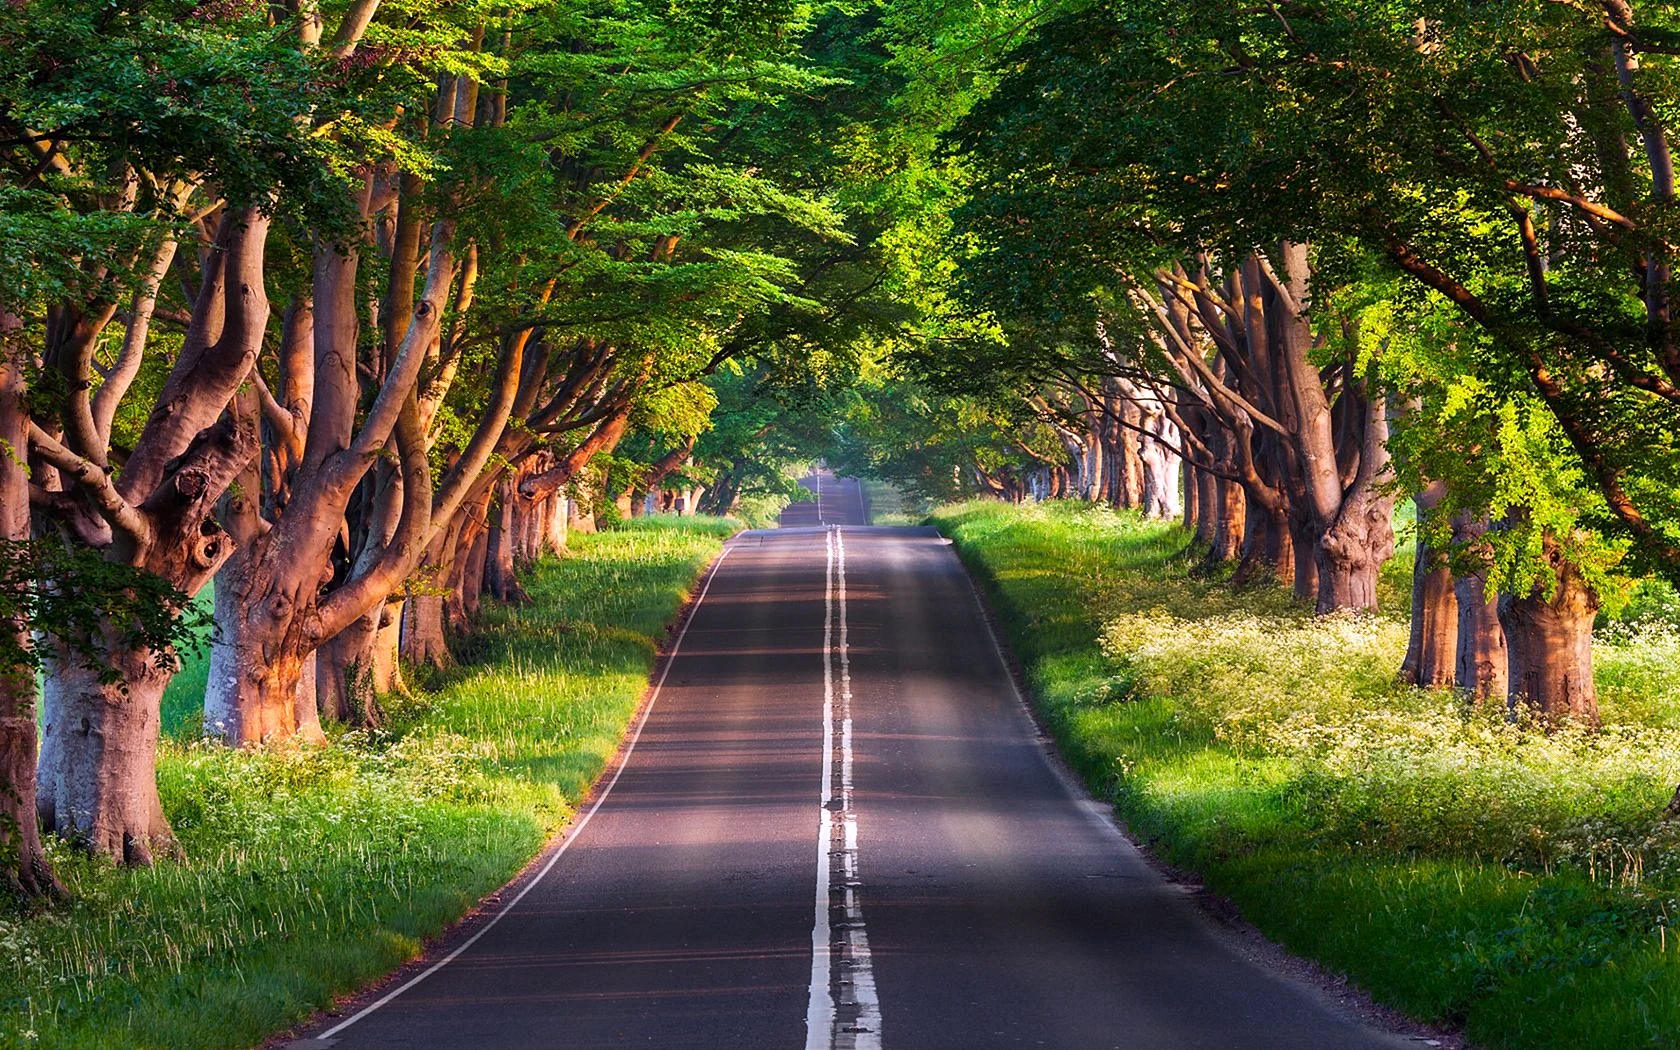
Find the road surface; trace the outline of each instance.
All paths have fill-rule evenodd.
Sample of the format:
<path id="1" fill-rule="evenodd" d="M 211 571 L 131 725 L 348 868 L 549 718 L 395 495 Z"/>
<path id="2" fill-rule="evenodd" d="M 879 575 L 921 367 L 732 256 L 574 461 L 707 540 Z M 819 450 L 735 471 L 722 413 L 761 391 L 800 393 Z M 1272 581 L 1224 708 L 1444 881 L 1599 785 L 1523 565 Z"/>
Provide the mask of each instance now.
<path id="1" fill-rule="evenodd" d="M 1069 1050 L 1370 1050 L 1419 1044 L 1360 1026 L 1314 990 L 1266 971 L 1231 944 L 1054 770 L 1020 701 L 960 563 L 932 529 L 868 528 L 857 483 L 823 476 L 820 524 L 815 504 L 793 504 L 781 530 L 744 533 L 729 544 L 680 638 L 632 751 L 585 823 L 474 939 L 416 981 L 407 975 L 292 1046 L 360 1048 L 728 1048 L 732 1050 L 982 1050 L 1039 1046 Z"/>

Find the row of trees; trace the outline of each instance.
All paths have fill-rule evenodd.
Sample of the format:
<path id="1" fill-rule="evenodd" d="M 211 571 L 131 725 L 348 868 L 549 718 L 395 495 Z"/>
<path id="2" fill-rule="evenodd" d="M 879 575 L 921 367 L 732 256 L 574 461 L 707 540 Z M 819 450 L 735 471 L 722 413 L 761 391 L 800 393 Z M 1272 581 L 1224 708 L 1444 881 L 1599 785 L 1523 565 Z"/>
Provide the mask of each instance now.
<path id="1" fill-rule="evenodd" d="M 1680 493 L 1674 416 L 1680 372 L 1673 294 L 1675 191 L 1670 125 L 1680 98 L 1680 25 L 1671 6 L 1595 0 L 1464 4 L 1440 2 L 1162 5 L 1109 0 L 1093 3 L 942 8 L 929 16 L 955 39 L 934 61 L 965 70 L 973 89 L 946 129 L 945 169 L 963 197 L 945 239 L 953 309 L 984 313 L 993 326 L 942 346 L 936 339 L 897 356 L 900 367 L 934 397 L 987 414 L 990 445 L 945 443 L 951 460 L 972 462 L 981 487 L 1013 496 L 1070 494 L 1171 513 L 1100 462 L 1182 461 L 1184 513 L 1215 562 L 1234 562 L 1237 581 L 1263 576 L 1284 582 L 1322 613 L 1373 608 L 1397 499 L 1416 503 L 1419 538 L 1407 678 L 1532 707 L 1547 719 L 1597 720 L 1589 644 L 1595 615 L 1641 576 L 1680 580 Z"/>
<path id="2" fill-rule="evenodd" d="M 868 144 L 873 68 L 849 15 L 769 0 L 718 3 L 257 0 L 67 3 L 30 0 L 0 8 L 0 339 L 0 540 L 5 547 L 6 676 L 0 689 L 0 835 L 8 881 L 31 894 L 52 889 L 38 834 L 52 831 L 132 865 L 176 850 L 154 781 L 161 696 L 194 629 L 192 600 L 214 582 L 205 731 L 235 746 L 323 738 L 322 719 L 374 723 L 380 694 L 400 687 L 399 660 L 443 665 L 484 591 L 516 599 L 519 565 L 563 544 L 568 508 L 671 487 L 710 491 L 719 510 L 755 486 L 783 485 L 777 468 L 807 442 L 765 440 L 807 386 L 823 397 L 855 366 L 856 346 L 900 322 L 879 291 L 893 260 L 878 244 L 904 205 L 882 190 L 894 173 L 823 157 L 836 141 Z"/>

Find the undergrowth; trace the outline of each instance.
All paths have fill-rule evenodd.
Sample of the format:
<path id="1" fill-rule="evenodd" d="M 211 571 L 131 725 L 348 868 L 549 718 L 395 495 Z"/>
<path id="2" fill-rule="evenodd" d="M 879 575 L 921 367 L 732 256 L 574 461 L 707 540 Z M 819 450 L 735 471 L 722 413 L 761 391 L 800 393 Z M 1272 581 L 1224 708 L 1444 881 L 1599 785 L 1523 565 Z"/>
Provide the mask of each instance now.
<path id="1" fill-rule="evenodd" d="M 1113 799 L 1132 830 L 1172 862 L 1197 873 L 1269 935 L 1355 980 L 1378 998 L 1427 1021 L 1462 1024 L 1479 1045 L 1509 1049 L 1680 1047 L 1680 940 L 1669 930 L 1680 911 L 1680 826 L 1664 816 L 1680 773 L 1680 633 L 1656 623 L 1608 627 L 1594 646 L 1605 727 L 1601 733 L 1547 732 L 1465 704 L 1451 693 L 1403 688 L 1395 678 L 1407 642 L 1403 608 L 1368 617 L 1314 618 L 1274 587 L 1244 589 L 1198 577 L 1179 527 L 1070 503 L 1020 507 L 978 502 L 939 510 L 933 518 L 988 587 L 1052 732 L 1094 789 Z M 1405 596 L 1389 586 L 1391 606 Z"/>
<path id="2" fill-rule="evenodd" d="M 202 669 L 189 668 L 166 700 L 165 724 L 174 728 L 158 759 L 162 798 L 187 859 L 129 872 L 51 845 L 57 871 L 73 901 L 24 916 L 0 914 L 0 1036 L 2 1048 L 225 1048 L 250 1046 L 417 955 L 426 941 L 511 877 L 565 821 L 615 751 L 642 693 L 662 635 L 700 571 L 736 526 L 724 520 L 659 518 L 572 539 L 572 557 L 540 565 L 527 582 L 530 604 L 490 609 L 472 647 L 473 661 L 392 708 L 392 723 L 378 732 L 337 732 L 327 747 L 237 751 L 191 739 Z"/>

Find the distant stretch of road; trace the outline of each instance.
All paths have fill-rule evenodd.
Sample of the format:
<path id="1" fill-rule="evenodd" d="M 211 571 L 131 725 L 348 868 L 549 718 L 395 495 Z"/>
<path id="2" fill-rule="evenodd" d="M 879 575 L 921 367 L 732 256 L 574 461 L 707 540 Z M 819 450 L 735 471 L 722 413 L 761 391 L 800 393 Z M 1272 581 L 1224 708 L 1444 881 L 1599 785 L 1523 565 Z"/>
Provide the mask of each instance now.
<path id="1" fill-rule="evenodd" d="M 509 890 L 510 903 L 464 947 L 452 941 L 418 982 L 408 975 L 293 1046 L 355 1048 L 728 1048 L 732 1050 L 982 1050 L 1033 1046 L 1069 1050 L 1371 1050 L 1419 1045 L 1360 1025 L 1315 991 L 1253 963 L 1140 857 L 1102 811 L 1056 772 L 1020 700 L 966 575 L 946 542 L 930 529 L 869 527 L 858 483 L 822 474 L 809 480 L 823 502 L 791 504 L 780 530 L 745 532 L 730 543 L 665 665 L 650 711 L 612 786 L 540 877 Z"/>

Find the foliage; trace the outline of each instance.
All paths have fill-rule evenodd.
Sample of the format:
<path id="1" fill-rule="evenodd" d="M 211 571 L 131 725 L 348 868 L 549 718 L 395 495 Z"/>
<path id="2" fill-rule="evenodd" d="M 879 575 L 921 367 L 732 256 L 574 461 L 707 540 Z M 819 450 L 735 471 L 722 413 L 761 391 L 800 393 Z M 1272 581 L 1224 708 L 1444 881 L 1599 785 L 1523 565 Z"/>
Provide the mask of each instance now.
<path id="1" fill-rule="evenodd" d="M 84 667 L 101 673 L 103 681 L 117 682 L 105 657 L 106 646 L 114 641 L 126 648 L 151 650 L 159 666 L 173 668 L 182 649 L 202 655 L 209 614 L 161 578 L 138 569 L 105 560 L 98 553 L 49 541 L 0 540 L 0 623 L 24 623 L 60 642 Z M 0 674 L 34 674 L 42 667 L 43 656 L 29 637 L 0 631 Z"/>

